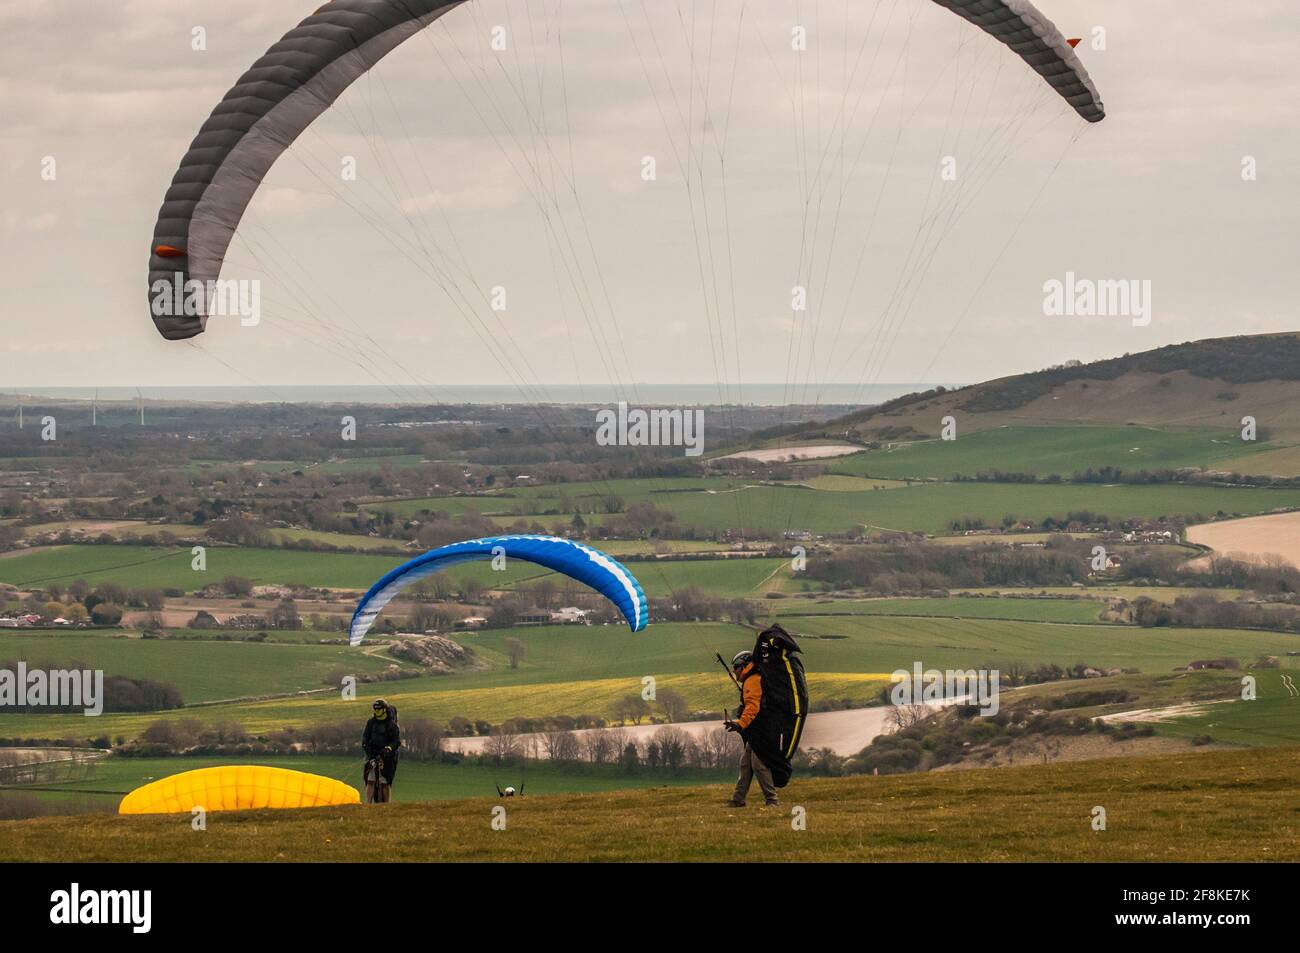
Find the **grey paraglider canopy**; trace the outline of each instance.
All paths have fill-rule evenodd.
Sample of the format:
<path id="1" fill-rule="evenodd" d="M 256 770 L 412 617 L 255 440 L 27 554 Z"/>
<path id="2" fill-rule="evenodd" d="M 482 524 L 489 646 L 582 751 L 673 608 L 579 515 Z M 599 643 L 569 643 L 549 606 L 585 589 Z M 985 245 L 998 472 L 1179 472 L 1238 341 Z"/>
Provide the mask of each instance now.
<path id="1" fill-rule="evenodd" d="M 282 38 L 245 73 L 214 110 L 187 151 L 167 193 L 156 224 L 150 258 L 150 311 L 161 334 L 172 341 L 192 337 L 204 331 L 207 314 L 201 303 L 196 314 L 162 313 L 175 298 L 176 275 L 202 283 L 218 280 L 232 236 L 264 176 L 293 141 L 357 79 L 391 51 L 463 0 L 336 0 L 320 8 Z"/>
<path id="2" fill-rule="evenodd" d="M 1008 46 L 1036 71 L 1089 122 L 1099 122 L 1105 115 L 1103 104 L 1087 72 L 1077 57 L 1071 44 L 1050 21 L 1027 0 L 933 0 L 938 4 L 955 12 Z"/>
<path id="3" fill-rule="evenodd" d="M 258 59 L 218 104 L 183 157 L 161 209 L 151 245 L 149 288 L 151 316 L 163 337 L 179 341 L 204 332 L 209 310 L 205 296 L 186 297 L 187 288 L 204 288 L 218 280 L 232 237 L 262 180 L 280 156 L 350 85 L 390 52 L 465 0 L 333 0 L 305 19 Z M 1028 0 L 934 0 L 1001 41 L 1039 73 L 1084 119 L 1095 123 L 1105 112 L 1091 80 L 1066 39 Z"/>

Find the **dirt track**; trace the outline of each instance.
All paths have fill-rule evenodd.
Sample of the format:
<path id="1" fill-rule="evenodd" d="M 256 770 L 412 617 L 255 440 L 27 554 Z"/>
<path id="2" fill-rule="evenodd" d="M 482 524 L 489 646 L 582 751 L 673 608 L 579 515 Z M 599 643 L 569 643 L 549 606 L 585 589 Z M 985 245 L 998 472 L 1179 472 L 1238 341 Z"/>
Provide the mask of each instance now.
<path id="1" fill-rule="evenodd" d="M 801 749 L 828 748 L 837 754 L 845 756 L 856 754 L 876 737 L 888 733 L 891 729 L 887 720 L 891 709 L 887 706 L 810 714 L 800 745 Z M 719 721 L 678 723 L 671 725 L 652 724 L 619 728 L 587 729 L 575 733 L 580 735 L 596 731 L 621 731 L 631 740 L 643 743 L 660 730 L 667 728 L 679 729 L 697 739 L 722 727 Z M 481 753 L 490 739 L 483 737 L 447 738 L 444 743 L 447 750 L 459 750 L 466 753 Z M 546 757 L 544 746 L 538 744 L 537 756 Z M 526 743 L 531 736 L 525 735 L 520 738 Z"/>

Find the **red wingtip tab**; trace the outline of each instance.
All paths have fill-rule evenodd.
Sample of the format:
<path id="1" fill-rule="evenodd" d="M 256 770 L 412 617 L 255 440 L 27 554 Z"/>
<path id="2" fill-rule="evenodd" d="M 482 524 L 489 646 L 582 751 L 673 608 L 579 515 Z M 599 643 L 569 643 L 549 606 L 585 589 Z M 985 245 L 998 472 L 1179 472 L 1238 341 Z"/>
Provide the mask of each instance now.
<path id="1" fill-rule="evenodd" d="M 157 245 L 154 250 L 155 255 L 166 258 L 183 257 L 187 255 L 187 251 L 168 245 Z"/>
<path id="2" fill-rule="evenodd" d="M 1075 48 L 1081 42 L 1081 38 L 1067 38 L 1066 42 L 1068 43 L 1071 48 Z"/>

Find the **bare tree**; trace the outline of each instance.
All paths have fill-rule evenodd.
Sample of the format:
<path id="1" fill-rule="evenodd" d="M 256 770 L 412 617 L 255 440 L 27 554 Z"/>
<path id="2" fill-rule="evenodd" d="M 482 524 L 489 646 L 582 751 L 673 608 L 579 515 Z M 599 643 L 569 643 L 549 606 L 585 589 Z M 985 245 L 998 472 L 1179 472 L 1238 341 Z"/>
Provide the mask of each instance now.
<path id="1" fill-rule="evenodd" d="M 408 749 L 414 754 L 426 757 L 436 755 L 442 750 L 442 742 L 447 733 L 431 721 L 422 717 L 406 720 L 402 727 L 402 736 L 403 748 Z"/>
<path id="2" fill-rule="evenodd" d="M 625 729 L 620 727 L 601 730 L 600 733 L 604 735 L 609 745 L 612 758 L 617 759 L 621 754 L 626 745 L 631 738 L 631 733 Z"/>
<path id="3" fill-rule="evenodd" d="M 531 595 L 539 608 L 548 609 L 554 608 L 558 588 L 553 580 L 543 579 L 531 588 Z"/>
<path id="4" fill-rule="evenodd" d="M 546 731 L 541 736 L 541 744 L 548 757 L 554 762 L 572 762 L 577 760 L 579 755 L 579 746 L 577 737 L 573 731 Z"/>
<path id="5" fill-rule="evenodd" d="M 1037 752 L 1041 755 L 1042 761 L 1045 764 L 1059 756 L 1062 748 L 1062 743 L 1061 739 L 1051 736 L 1040 738 L 1036 746 Z"/>
<path id="6" fill-rule="evenodd" d="M 588 731 L 583 734 L 581 741 L 582 752 L 587 761 L 594 765 L 602 765 L 610 761 L 615 750 L 606 731 L 597 729 Z"/>
<path id="7" fill-rule="evenodd" d="M 682 694 L 670 688 L 659 688 L 656 694 L 656 700 L 670 722 L 677 722 L 683 720 L 689 712 L 689 707 L 686 699 Z"/>
<path id="8" fill-rule="evenodd" d="M 933 714 L 932 710 L 926 705 L 910 704 L 908 705 L 892 705 L 887 717 L 887 724 L 892 732 L 901 730 L 918 724 Z"/>
<path id="9" fill-rule="evenodd" d="M 527 656 L 527 650 L 525 644 L 517 638 L 510 637 L 503 640 L 503 644 L 509 654 L 511 669 L 517 669 L 520 662 Z"/>
<path id="10" fill-rule="evenodd" d="M 17 752 L 9 751 L 0 751 L 0 784 L 11 785 L 20 783 L 20 773 L 19 768 L 21 760 Z"/>
<path id="11" fill-rule="evenodd" d="M 542 745 L 539 736 L 535 733 L 526 733 L 518 736 L 518 745 L 520 753 L 525 759 L 539 759 Z"/>
<path id="12" fill-rule="evenodd" d="M 484 747 L 484 753 L 496 763 L 501 763 L 520 757 L 521 749 L 518 735 L 502 731 L 498 729 L 489 736 Z"/>
<path id="13" fill-rule="evenodd" d="M 709 731 L 698 737 L 697 741 L 702 766 L 713 768 L 731 765 L 738 761 L 743 744 L 740 735 L 719 727 Z"/>

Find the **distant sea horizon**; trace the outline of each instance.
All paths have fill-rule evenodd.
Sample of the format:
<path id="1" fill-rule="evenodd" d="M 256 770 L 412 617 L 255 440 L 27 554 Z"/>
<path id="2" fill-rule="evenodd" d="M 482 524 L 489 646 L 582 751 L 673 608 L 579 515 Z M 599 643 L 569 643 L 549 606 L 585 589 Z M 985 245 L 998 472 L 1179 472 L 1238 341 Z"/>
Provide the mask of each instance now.
<path id="1" fill-rule="evenodd" d="M 250 403 L 427 405 L 432 404 L 534 405 L 538 404 L 605 405 L 624 400 L 633 405 L 670 405 L 713 406 L 724 404 L 763 406 L 851 405 L 876 404 L 903 395 L 940 386 L 936 383 L 897 383 L 802 385 L 792 386 L 780 383 L 759 383 L 742 385 L 641 383 L 624 388 L 605 385 L 535 385 L 524 389 L 511 385 L 443 385 L 437 386 L 321 385 L 252 386 L 248 385 L 123 387 L 119 386 L 41 386 L 0 388 L 0 397 L 112 402 L 144 401 L 187 403 Z"/>

